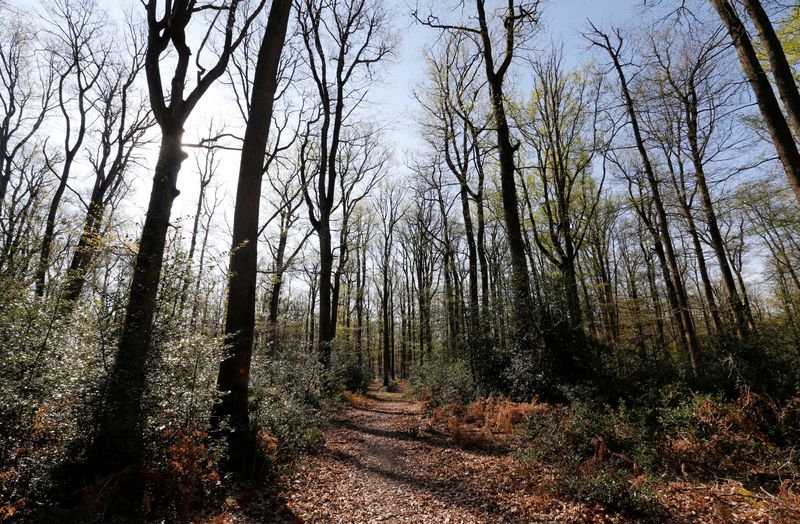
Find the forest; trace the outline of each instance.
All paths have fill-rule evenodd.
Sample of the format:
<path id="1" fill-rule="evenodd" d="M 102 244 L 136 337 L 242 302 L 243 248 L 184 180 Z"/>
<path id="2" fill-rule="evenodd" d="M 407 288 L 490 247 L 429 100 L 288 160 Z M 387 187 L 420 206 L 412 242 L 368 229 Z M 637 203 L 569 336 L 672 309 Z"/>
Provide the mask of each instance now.
<path id="1" fill-rule="evenodd" d="M 800 6 L 795 0 L 445 0 L 0 0 L 0 522 L 390 522 L 800 522 Z"/>

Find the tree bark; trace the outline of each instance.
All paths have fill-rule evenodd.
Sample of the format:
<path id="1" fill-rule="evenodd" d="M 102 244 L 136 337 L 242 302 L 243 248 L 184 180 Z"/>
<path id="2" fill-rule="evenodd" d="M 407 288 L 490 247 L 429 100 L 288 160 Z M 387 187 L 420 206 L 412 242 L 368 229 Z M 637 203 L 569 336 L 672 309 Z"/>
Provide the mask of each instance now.
<path id="1" fill-rule="evenodd" d="M 753 91 L 771 137 L 788 178 L 789 184 L 800 202 L 800 152 L 775 95 L 768 77 L 761 65 L 745 27 L 729 0 L 711 0 L 712 4 L 718 13 L 734 44 L 743 71 L 749 84 Z M 777 51 L 772 49 L 773 54 Z"/>
<path id="2" fill-rule="evenodd" d="M 800 140 L 800 93 L 794 79 L 793 73 L 781 43 L 768 16 L 762 6 L 759 0 L 743 0 L 744 6 L 756 29 L 761 40 L 772 70 L 772 75 L 787 114 L 789 124 L 792 129 L 797 140 Z"/>
<path id="3" fill-rule="evenodd" d="M 140 462 L 142 450 L 142 398 L 145 387 L 145 372 L 148 356 L 169 219 L 173 202 L 178 193 L 176 182 L 181 165 L 187 156 L 181 147 L 182 128 L 167 128 L 163 133 L 147 212 L 134 268 L 127 310 L 116 357 L 106 382 L 105 402 L 98 417 L 98 432 L 88 457 L 96 472 L 107 472 Z"/>
<path id="4" fill-rule="evenodd" d="M 253 81 L 252 96 L 242 148 L 234 216 L 225 326 L 226 341 L 229 346 L 219 366 L 217 389 L 223 396 L 212 408 L 211 421 L 212 429 L 218 431 L 225 420 L 229 425 L 225 433 L 228 443 L 228 468 L 240 470 L 252 463 L 256 450 L 256 442 L 251 433 L 248 405 L 248 385 L 254 335 L 255 319 L 259 214 L 265 153 L 278 81 L 277 74 L 285 37 L 292 0 L 273 0 L 264 36 L 260 47 Z"/>

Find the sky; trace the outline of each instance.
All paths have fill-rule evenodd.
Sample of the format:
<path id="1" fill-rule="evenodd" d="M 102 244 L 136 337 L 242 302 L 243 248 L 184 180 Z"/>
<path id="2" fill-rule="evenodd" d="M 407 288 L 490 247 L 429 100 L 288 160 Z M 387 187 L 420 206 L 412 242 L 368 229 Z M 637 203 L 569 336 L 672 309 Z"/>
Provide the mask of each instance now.
<path id="1" fill-rule="evenodd" d="M 435 42 L 437 31 L 415 23 L 411 16 L 415 0 L 385 0 L 387 10 L 394 11 L 393 28 L 398 44 L 394 58 L 386 65 L 378 83 L 371 89 L 368 99 L 378 123 L 387 128 L 387 137 L 394 151 L 393 176 L 401 176 L 405 171 L 402 160 L 420 146 L 415 118 L 418 113 L 417 103 L 413 95 L 414 88 L 423 81 L 425 71 L 422 62 L 425 53 Z M 580 35 L 589 18 L 598 26 L 624 23 L 638 12 L 642 0 L 543 0 L 543 13 L 540 32 L 535 43 L 537 47 L 563 44 L 565 60 L 569 66 L 578 66 L 590 56 L 585 42 Z M 228 114 L 239 114 L 230 111 L 229 92 L 220 89 L 209 92 L 187 126 L 186 142 L 194 142 L 206 130 L 209 119 L 221 120 Z M 182 193 L 176 202 L 176 216 L 187 216 L 193 209 L 196 175 L 191 171 L 194 166 L 191 159 L 185 163 L 179 184 Z M 222 170 L 226 177 L 225 190 L 231 204 L 224 207 L 231 208 L 235 190 L 235 174 L 238 159 L 235 154 L 226 154 Z M 424 0 L 420 0 L 420 11 L 423 12 Z M 136 202 L 147 202 L 138 196 Z M 439 13 L 440 8 L 434 3 L 434 9 Z M 219 110 L 227 106 L 229 110 Z"/>
<path id="2" fill-rule="evenodd" d="M 442 6 L 435 0 L 383 0 L 387 10 L 394 13 L 392 29 L 399 43 L 394 58 L 386 65 L 380 80 L 371 90 L 368 98 L 372 106 L 370 110 L 379 124 L 387 129 L 387 138 L 395 153 L 391 176 L 401 176 L 404 171 L 403 159 L 420 145 L 415 118 L 418 109 L 412 91 L 424 78 L 423 55 L 436 39 L 437 31 L 416 24 L 410 15 L 417 1 L 423 13 L 425 5 L 433 4 L 435 12 L 442 13 Z M 542 0 L 543 12 L 540 32 L 534 45 L 544 48 L 552 43 L 563 44 L 566 64 L 577 66 L 588 58 L 587 47 L 580 34 L 588 18 L 599 25 L 622 24 L 636 13 L 642 0 Z M 185 143 L 195 143 L 206 134 L 210 122 L 240 125 L 239 114 L 232 101 L 230 91 L 217 83 L 204 97 L 186 124 Z M 222 152 L 217 182 L 225 199 L 220 207 L 221 217 L 217 222 L 218 249 L 224 250 L 229 237 L 239 155 L 234 152 Z M 193 155 L 197 150 L 187 149 L 191 156 L 184 163 L 178 182 L 179 195 L 175 202 L 171 222 L 189 227 L 197 198 L 198 176 Z M 157 149 L 153 144 L 145 154 L 145 165 L 136 173 L 123 211 L 128 219 L 141 223 L 147 206 Z M 127 10 L 143 16 L 143 8 L 138 0 L 96 0 L 112 19 L 122 20 Z M 33 14 L 41 4 L 32 0 L 16 0 L 15 5 Z M 75 177 L 75 185 L 81 190 L 81 182 Z"/>
<path id="3" fill-rule="evenodd" d="M 402 158 L 401 150 L 412 149 L 418 144 L 414 116 L 417 111 L 417 103 L 413 96 L 414 88 L 423 81 L 425 70 L 421 65 L 425 52 L 435 41 L 438 31 L 415 24 L 410 15 L 412 7 L 404 0 L 388 2 L 397 10 L 395 26 L 400 38 L 398 52 L 393 64 L 388 67 L 383 83 L 373 91 L 373 100 L 382 118 L 393 126 L 390 134 L 398 150 L 398 158 Z M 539 47 L 563 44 L 565 60 L 569 66 L 578 66 L 588 58 L 587 47 L 580 34 L 589 19 L 599 26 L 607 26 L 613 23 L 622 24 L 636 12 L 641 0 L 544 0 L 543 5 L 543 14 L 540 33 L 535 43 Z"/>

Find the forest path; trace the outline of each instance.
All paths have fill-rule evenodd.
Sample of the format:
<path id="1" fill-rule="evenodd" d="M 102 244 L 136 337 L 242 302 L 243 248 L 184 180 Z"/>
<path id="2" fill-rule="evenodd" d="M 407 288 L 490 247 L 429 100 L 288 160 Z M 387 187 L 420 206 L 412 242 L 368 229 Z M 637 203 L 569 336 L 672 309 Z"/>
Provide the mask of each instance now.
<path id="1" fill-rule="evenodd" d="M 560 513 L 565 509 L 558 501 L 551 501 L 543 509 L 540 497 L 537 511 L 545 510 L 545 514 L 533 512 L 530 493 L 515 474 L 513 459 L 505 453 L 464 450 L 451 443 L 445 435 L 421 430 L 423 419 L 422 404 L 410 399 L 407 385 L 401 385 L 397 393 L 381 392 L 377 383 L 370 386 L 367 396 L 370 400 L 361 407 L 347 408 L 335 417 L 326 435 L 325 449 L 321 454 L 309 458 L 285 495 L 288 508 L 300 521 L 313 523 L 431 523 L 536 522 L 554 520 L 548 509 Z"/>

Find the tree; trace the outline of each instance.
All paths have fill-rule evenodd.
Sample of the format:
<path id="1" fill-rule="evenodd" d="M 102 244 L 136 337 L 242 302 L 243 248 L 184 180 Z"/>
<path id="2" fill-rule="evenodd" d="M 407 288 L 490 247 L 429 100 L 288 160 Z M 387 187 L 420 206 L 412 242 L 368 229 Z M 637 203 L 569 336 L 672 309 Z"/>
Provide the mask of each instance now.
<path id="1" fill-rule="evenodd" d="M 380 5 L 370 0 L 335 0 L 331 1 L 303 0 L 298 10 L 298 23 L 305 50 L 305 60 L 319 103 L 318 115 L 319 125 L 313 151 L 315 162 L 313 168 L 301 170 L 301 178 L 311 224 L 318 236 L 320 256 L 318 345 L 320 360 L 326 368 L 330 365 L 330 346 L 335 334 L 335 309 L 332 304 L 333 270 L 332 216 L 338 201 L 336 192 L 340 165 L 338 158 L 344 128 L 364 99 L 367 88 L 372 80 L 374 67 L 392 53 L 392 43 L 386 35 L 387 15 Z"/>
<path id="2" fill-rule="evenodd" d="M 59 160 L 46 155 L 47 141 L 39 136 L 39 131 L 52 107 L 55 71 L 52 54 L 43 55 L 35 52 L 36 43 L 28 26 L 33 21 L 0 8 L 3 19 L 0 41 L 0 104 L 2 108 L 0 121 L 0 273 L 21 278 L 27 264 L 28 252 L 32 250 L 34 230 L 38 228 L 36 219 L 52 162 Z M 25 255 L 23 261 L 18 255 Z"/>
<path id="3" fill-rule="evenodd" d="M 754 93 L 762 115 L 791 187 L 800 202 L 800 152 L 776 97 L 769 79 L 760 62 L 744 24 L 729 0 L 710 0 L 727 30 L 736 49 L 743 72 Z M 769 52 L 776 61 L 780 61 L 779 55 L 783 52 L 773 44 Z M 781 74 L 782 82 L 789 95 L 791 90 Z M 752 1 L 751 8 L 755 8 L 755 0 Z M 766 29 L 763 19 L 760 24 Z"/>
<path id="4" fill-rule="evenodd" d="M 767 14 L 759 0 L 743 0 L 744 6 L 757 31 L 760 40 L 771 67 L 771 72 L 785 111 L 788 122 L 796 137 L 800 137 L 800 94 L 790 65 L 781 42 Z"/>
<path id="5" fill-rule="evenodd" d="M 266 0 L 260 0 L 246 18 L 238 34 L 234 34 L 240 1 L 236 0 L 224 7 L 213 9 L 214 15 L 199 48 L 193 52 L 187 41 L 187 29 L 194 18 L 210 8 L 212 4 L 200 4 L 195 0 L 171 0 L 165 3 L 159 17 L 157 0 L 148 0 L 145 5 L 148 33 L 144 67 L 146 74 L 151 109 L 162 133 L 150 197 L 134 266 L 125 318 L 113 364 L 106 382 L 104 401 L 97 418 L 97 432 L 88 454 L 91 473 L 103 473 L 122 469 L 140 463 L 142 452 L 142 402 L 146 377 L 146 363 L 151 353 L 151 330 L 155 313 L 168 226 L 173 202 L 178 193 L 176 185 L 181 164 L 187 157 L 181 146 L 184 123 L 208 89 L 225 71 L 232 52 L 237 47 L 262 8 Z M 218 55 L 211 68 L 202 64 L 202 52 L 221 18 L 224 24 Z M 165 92 L 162 80 L 162 64 L 175 63 L 169 93 Z M 187 77 L 193 53 L 198 83 L 187 93 Z M 171 48 L 176 54 L 175 62 L 163 62 L 162 57 Z"/>
<path id="6" fill-rule="evenodd" d="M 63 159 L 56 188 L 51 198 L 42 237 L 38 264 L 35 277 L 36 294 L 44 296 L 46 274 L 49 266 L 57 215 L 65 192 L 68 186 L 70 175 L 87 133 L 89 111 L 98 98 L 95 88 L 107 64 L 110 52 L 109 44 L 104 33 L 104 25 L 98 14 L 97 6 L 90 2 L 78 6 L 70 0 L 59 0 L 51 5 L 49 34 L 53 40 L 51 44 L 57 78 L 58 106 L 64 121 Z"/>
<path id="7" fill-rule="evenodd" d="M 98 80 L 98 98 L 96 103 L 100 125 L 98 150 L 89 157 L 95 179 L 87 206 L 81 234 L 75 248 L 66 274 L 62 296 L 65 312 L 69 312 L 81 294 L 86 280 L 86 274 L 101 241 L 100 229 L 107 206 L 116 196 L 124 181 L 124 175 L 135 160 L 134 152 L 143 144 L 146 132 L 154 123 L 144 101 L 138 98 L 135 89 L 135 83 L 143 66 L 144 44 L 132 28 L 128 35 L 126 53 L 119 52 L 109 58 L 109 64 L 101 70 Z"/>
<path id="8" fill-rule="evenodd" d="M 421 124 L 431 132 L 426 133 L 426 140 L 437 154 L 441 155 L 449 172 L 457 180 L 468 258 L 468 293 L 467 344 L 473 369 L 476 359 L 482 359 L 487 357 L 482 330 L 482 323 L 479 300 L 479 257 L 481 261 L 481 289 L 484 302 L 484 314 L 488 315 L 488 282 L 484 246 L 484 223 L 483 206 L 484 172 L 482 168 L 483 149 L 482 132 L 486 127 L 485 116 L 480 114 L 482 94 L 485 90 L 485 82 L 481 82 L 482 57 L 469 47 L 468 35 L 462 33 L 445 35 L 441 47 L 441 56 L 429 58 L 429 86 L 426 90 L 424 99 L 419 93 L 417 98 L 428 116 Z M 477 239 L 472 209 L 473 200 L 477 209 L 478 226 Z M 472 180 L 477 178 L 477 184 Z"/>
<path id="9" fill-rule="evenodd" d="M 544 225 L 533 223 L 532 232 L 537 247 L 561 273 L 564 283 L 569 323 L 573 329 L 580 329 L 582 320 L 576 261 L 600 199 L 603 183 L 596 184 L 591 175 L 595 157 L 603 148 L 599 117 L 599 86 L 594 85 L 586 71 L 568 72 L 564 70 L 561 53 L 556 53 L 533 61 L 534 84 L 529 105 L 518 119 L 518 126 L 536 161 L 531 170 L 535 175 L 535 187 L 531 191 L 537 200 L 537 210 Z"/>
<path id="10" fill-rule="evenodd" d="M 404 196 L 402 190 L 397 186 L 382 186 L 382 194 L 375 200 L 374 207 L 380 221 L 381 227 L 379 272 L 381 279 L 379 294 L 382 317 L 383 385 L 387 388 L 390 384 L 390 378 L 395 379 L 392 336 L 393 330 L 393 298 L 392 258 L 395 229 L 402 216 L 401 209 Z"/>
<path id="11" fill-rule="evenodd" d="M 482 56 L 496 136 L 500 168 L 501 190 L 506 233 L 508 241 L 512 269 L 512 297 L 514 316 L 513 335 L 523 346 L 522 339 L 530 335 L 530 282 L 524 241 L 519 214 L 519 206 L 516 187 L 516 167 L 515 154 L 518 146 L 512 139 L 508 122 L 504 86 L 505 79 L 516 53 L 529 37 L 538 22 L 539 1 L 519 2 L 508 0 L 503 8 L 487 17 L 486 0 L 475 0 L 475 16 L 478 27 L 447 24 L 440 23 L 437 17 L 431 14 L 423 21 L 415 11 L 415 18 L 426 26 L 453 33 L 469 33 Z M 500 53 L 496 53 L 491 24 L 495 19 L 501 27 L 504 47 Z"/>
<path id="12" fill-rule="evenodd" d="M 232 241 L 225 326 L 226 341 L 229 346 L 219 366 L 217 388 L 222 396 L 212 411 L 212 427 L 219 432 L 223 421 L 228 423 L 225 433 L 228 442 L 227 451 L 228 467 L 233 470 L 242 470 L 252 464 L 256 449 L 256 440 L 250 426 L 248 404 L 249 372 L 253 346 L 255 321 L 257 265 L 257 249 L 262 178 L 264 171 L 264 162 L 275 94 L 278 86 L 278 71 L 290 13 L 291 0 L 274 0 L 271 7 L 255 70 L 246 129 L 242 146 L 236 201 L 234 209 Z"/>
<path id="13" fill-rule="evenodd" d="M 621 58 L 623 39 L 620 32 L 616 32 L 616 43 L 612 44 L 609 36 L 592 25 L 593 32 L 586 36 L 591 43 L 607 52 L 618 76 L 622 99 L 628 118 L 636 148 L 640 156 L 642 168 L 649 186 L 651 199 L 656 211 L 656 219 L 650 228 L 656 241 L 656 248 L 664 267 L 665 280 L 669 282 L 670 292 L 684 345 L 688 353 L 693 374 L 697 374 L 697 364 L 696 360 L 697 346 L 694 325 L 671 234 L 666 210 L 661 194 L 660 182 L 657 176 L 644 142 L 635 103 L 630 91 Z M 647 220 L 644 214 L 640 213 L 643 219 Z"/>
<path id="14" fill-rule="evenodd" d="M 724 74 L 726 63 L 721 56 L 722 43 L 718 31 L 704 36 L 698 28 L 691 27 L 682 35 L 668 35 L 664 38 L 650 38 L 650 46 L 657 69 L 655 81 L 661 77 L 667 85 L 662 87 L 659 99 L 667 106 L 673 101 L 678 104 L 673 109 L 674 118 L 669 118 L 662 112 L 656 112 L 655 120 L 675 122 L 680 129 L 668 131 L 670 136 L 685 136 L 685 140 L 675 145 L 681 152 L 685 150 L 694 170 L 694 186 L 699 194 L 710 242 L 718 264 L 729 308 L 733 316 L 735 333 L 742 339 L 750 327 L 747 322 L 744 305 L 739 295 L 728 259 L 708 181 L 707 171 L 716 157 L 725 151 L 734 149 L 742 139 L 730 131 L 736 124 L 725 117 L 736 114 L 738 82 Z M 706 270 L 696 234 L 693 239 L 702 276 Z M 707 275 L 704 281 L 708 303 L 713 307 L 713 294 Z"/>

